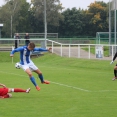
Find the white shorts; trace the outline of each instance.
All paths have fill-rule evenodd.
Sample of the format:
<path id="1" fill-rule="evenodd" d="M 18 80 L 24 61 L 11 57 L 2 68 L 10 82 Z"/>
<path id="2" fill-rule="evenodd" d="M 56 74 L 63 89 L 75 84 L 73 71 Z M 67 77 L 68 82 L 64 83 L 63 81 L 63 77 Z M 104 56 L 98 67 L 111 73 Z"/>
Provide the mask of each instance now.
<path id="1" fill-rule="evenodd" d="M 23 65 L 21 65 L 21 67 L 25 72 L 26 70 L 27 69 L 31 69 L 29 70 L 34 71 L 38 69 L 32 61 L 31 63 Z"/>

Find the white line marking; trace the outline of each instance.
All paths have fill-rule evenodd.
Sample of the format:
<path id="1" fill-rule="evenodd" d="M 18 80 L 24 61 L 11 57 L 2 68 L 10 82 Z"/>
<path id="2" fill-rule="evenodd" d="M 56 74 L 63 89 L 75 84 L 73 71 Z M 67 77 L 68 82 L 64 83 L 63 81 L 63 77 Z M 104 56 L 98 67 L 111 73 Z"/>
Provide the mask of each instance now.
<path id="1" fill-rule="evenodd" d="M 74 89 L 80 90 L 85 92 L 111 92 L 111 91 L 117 91 L 117 90 L 99 90 L 99 91 L 91 91 L 91 90 L 86 90 L 86 89 L 83 89 L 78 87 L 74 87 L 75 86 L 65 85 L 65 84 L 57 83 L 57 82 L 52 82 L 52 81 L 50 81 L 51 83 L 56 84 L 61 86 L 68 87 L 68 88 L 73 88 Z M 12 75 L 16 75 L 17 76 L 27 77 L 25 75 L 15 74 L 15 73 L 8 73 L 8 72 L 0 71 L 1 73 L 5 73 L 5 74 L 12 74 Z M 28 76 L 27 76 L 28 77 Z"/>
<path id="2" fill-rule="evenodd" d="M 80 88 L 68 85 L 63 84 L 50 81 L 51 83 L 63 86 L 75 89 L 80 90 L 87 92 L 91 92 L 91 91 Z M 10 74 L 19 76 L 26 77 L 25 75 L 21 75 L 13 73 L 3 72 L 5 71 L 0 71 L 0 72 Z"/>
<path id="3" fill-rule="evenodd" d="M 117 90 L 101 90 L 97 91 L 91 91 L 94 92 L 106 92 L 117 91 Z"/>
<path id="4" fill-rule="evenodd" d="M 21 75 L 13 73 L 3 72 L 5 71 L 0 71 L 2 73 L 10 74 L 20 76 L 27 77 L 25 75 Z"/>
<path id="5" fill-rule="evenodd" d="M 91 92 L 91 91 L 80 88 L 72 86 L 59 83 L 53 82 L 51 80 L 51 83 L 63 86 L 75 89 L 81 90 L 87 92 Z"/>

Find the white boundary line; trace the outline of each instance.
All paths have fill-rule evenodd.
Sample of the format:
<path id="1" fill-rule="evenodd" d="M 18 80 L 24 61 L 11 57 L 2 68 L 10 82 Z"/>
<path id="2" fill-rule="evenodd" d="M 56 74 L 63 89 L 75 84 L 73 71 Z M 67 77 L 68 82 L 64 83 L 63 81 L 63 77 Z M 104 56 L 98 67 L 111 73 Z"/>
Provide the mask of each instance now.
<path id="1" fill-rule="evenodd" d="M 51 83 L 55 84 L 66 87 L 71 88 L 78 90 L 80 90 L 86 92 L 108 92 L 117 91 L 117 90 L 105 90 L 93 91 L 84 89 L 77 87 L 72 86 L 59 83 L 50 81 Z M 0 71 L 2 73 L 10 74 L 18 76 L 27 77 L 24 75 L 17 74 L 13 73 L 10 73 L 2 71 Z"/>
<path id="2" fill-rule="evenodd" d="M 117 90 L 102 90 L 98 91 L 91 91 L 94 92 L 113 92 L 117 91 Z"/>
<path id="3" fill-rule="evenodd" d="M 91 92 L 91 91 L 80 88 L 72 86 L 59 83 L 50 81 L 51 83 L 59 85 L 66 87 L 73 88 L 74 89 L 81 90 L 87 92 Z M 1 73 L 5 73 L 15 75 L 19 76 L 26 77 L 25 75 L 21 75 L 13 73 L 3 72 L 5 71 L 0 71 Z"/>
<path id="4" fill-rule="evenodd" d="M 87 90 L 80 88 L 72 86 L 59 83 L 53 82 L 51 80 L 51 83 L 63 86 L 75 89 L 80 90 L 87 92 L 92 92 L 89 90 Z"/>

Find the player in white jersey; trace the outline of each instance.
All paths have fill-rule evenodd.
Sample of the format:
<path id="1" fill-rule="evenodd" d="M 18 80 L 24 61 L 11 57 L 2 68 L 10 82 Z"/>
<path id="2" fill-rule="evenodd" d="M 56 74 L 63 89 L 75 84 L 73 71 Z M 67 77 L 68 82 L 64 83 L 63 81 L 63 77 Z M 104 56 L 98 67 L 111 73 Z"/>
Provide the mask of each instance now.
<path id="1" fill-rule="evenodd" d="M 43 77 L 42 73 L 35 64 L 31 61 L 30 56 L 32 53 L 32 52 L 37 51 L 42 51 L 40 52 L 45 51 L 49 51 L 52 49 L 50 48 L 46 49 L 42 48 L 35 48 L 35 44 L 32 42 L 31 42 L 27 45 L 29 46 L 26 46 L 20 47 L 11 51 L 10 56 L 13 57 L 15 52 L 20 52 L 20 61 L 21 67 L 28 75 L 31 81 L 39 92 L 40 88 L 37 84 L 33 75 L 32 76 L 32 71 L 38 74 L 39 79 L 40 77 L 41 83 L 45 84 L 49 84 L 50 82 L 49 81 L 45 81 Z"/>

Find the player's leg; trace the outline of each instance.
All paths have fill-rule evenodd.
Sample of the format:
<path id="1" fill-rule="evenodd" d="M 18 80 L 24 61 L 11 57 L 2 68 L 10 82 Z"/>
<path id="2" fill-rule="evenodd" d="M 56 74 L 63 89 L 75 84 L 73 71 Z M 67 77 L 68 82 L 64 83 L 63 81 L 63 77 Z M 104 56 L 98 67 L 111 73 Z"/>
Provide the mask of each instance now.
<path id="1" fill-rule="evenodd" d="M 29 88 L 25 90 L 26 89 L 16 88 L 8 88 L 8 93 L 12 92 L 16 92 L 16 93 L 20 92 L 29 93 L 30 92 L 30 88 Z"/>
<path id="2" fill-rule="evenodd" d="M 30 69 L 29 70 L 29 65 L 21 65 L 21 67 L 28 75 L 31 81 L 38 91 L 40 90 L 40 88 L 37 84 L 34 77 L 33 78 L 32 73 Z"/>
<path id="3" fill-rule="evenodd" d="M 26 89 L 26 90 L 18 88 L 8 88 L 8 90 L 7 94 L 0 96 L 0 98 L 8 98 L 12 97 L 12 94 L 9 92 L 22 92 L 29 93 L 30 92 L 30 88 Z"/>
<path id="4" fill-rule="evenodd" d="M 111 80 L 113 80 L 117 79 L 117 63 L 116 66 L 114 68 L 114 78 Z"/>
<path id="5" fill-rule="evenodd" d="M 5 98 L 11 98 L 12 96 L 12 94 L 11 93 L 7 93 L 7 94 L 0 97 L 0 98 L 4 99 Z"/>
<path id="6" fill-rule="evenodd" d="M 45 80 L 44 79 L 44 78 L 41 71 L 38 69 L 33 71 L 36 73 L 37 73 L 39 78 L 40 78 L 41 82 L 41 83 L 46 84 L 50 84 L 50 82 Z"/>
<path id="7" fill-rule="evenodd" d="M 41 81 L 41 83 L 45 84 L 49 84 L 51 82 L 44 80 L 43 74 L 42 76 L 42 73 L 35 64 L 31 61 L 31 64 L 30 62 L 29 67 L 31 70 L 32 71 L 38 74 L 38 76 Z"/>
<path id="8" fill-rule="evenodd" d="M 28 74 L 28 75 L 31 81 L 39 92 L 40 88 L 37 84 L 34 77 L 33 78 L 32 73 L 29 68 L 24 71 Z"/>

